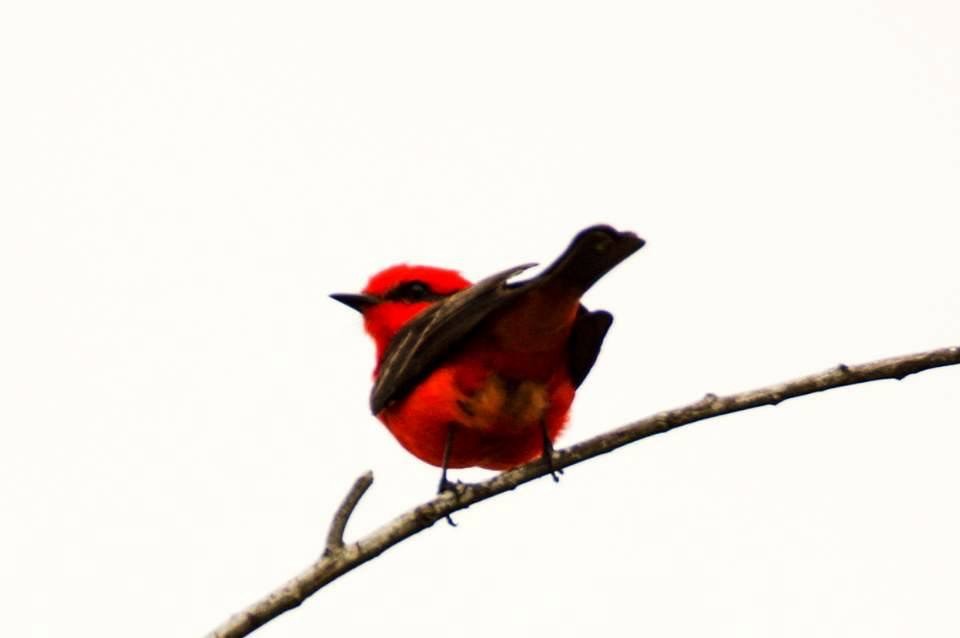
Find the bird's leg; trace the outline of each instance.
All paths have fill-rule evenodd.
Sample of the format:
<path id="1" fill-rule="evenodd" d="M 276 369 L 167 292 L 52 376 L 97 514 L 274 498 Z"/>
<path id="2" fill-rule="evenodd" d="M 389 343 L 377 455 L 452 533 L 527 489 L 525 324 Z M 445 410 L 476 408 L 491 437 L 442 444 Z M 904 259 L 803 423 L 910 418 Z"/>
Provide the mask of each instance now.
<path id="1" fill-rule="evenodd" d="M 438 495 L 448 490 L 452 492 L 456 495 L 457 493 L 455 485 L 447 479 L 447 473 L 456 423 L 450 423 L 447 428 L 443 454 L 442 459 L 442 469 L 440 481 L 438 487 Z M 456 527 L 456 524 L 449 514 L 445 518 L 450 526 Z"/>
<path id="2" fill-rule="evenodd" d="M 441 478 L 438 487 L 438 494 L 448 490 L 454 490 L 454 484 L 447 480 L 447 471 L 452 447 L 455 425 L 452 423 L 448 425 L 446 435 L 442 459 L 442 469 Z"/>
<path id="3" fill-rule="evenodd" d="M 563 474 L 562 468 L 554 468 L 552 456 L 553 450 L 553 446 L 550 440 L 545 419 L 540 419 L 540 427 L 542 438 L 542 456 L 546 466 L 551 476 L 555 482 L 559 482 L 559 474 Z"/>

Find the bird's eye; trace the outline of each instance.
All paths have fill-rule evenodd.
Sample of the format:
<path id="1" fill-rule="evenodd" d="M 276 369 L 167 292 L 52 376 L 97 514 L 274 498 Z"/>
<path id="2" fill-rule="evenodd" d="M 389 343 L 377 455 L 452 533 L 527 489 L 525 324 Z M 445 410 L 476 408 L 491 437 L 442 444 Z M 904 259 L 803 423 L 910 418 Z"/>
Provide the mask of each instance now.
<path id="1" fill-rule="evenodd" d="M 427 284 L 421 281 L 409 281 L 401 284 L 393 288 L 386 296 L 387 299 L 409 301 L 419 301 L 432 298 L 436 296 Z"/>

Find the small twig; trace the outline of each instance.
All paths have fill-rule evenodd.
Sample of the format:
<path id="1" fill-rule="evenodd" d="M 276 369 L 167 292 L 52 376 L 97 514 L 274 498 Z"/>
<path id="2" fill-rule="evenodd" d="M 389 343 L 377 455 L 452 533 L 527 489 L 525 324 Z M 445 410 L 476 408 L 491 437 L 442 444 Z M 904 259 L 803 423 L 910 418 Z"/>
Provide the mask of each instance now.
<path id="1" fill-rule="evenodd" d="M 545 475 L 548 471 L 544 463 L 538 459 L 480 483 L 458 485 L 457 493 L 445 492 L 392 520 L 354 544 L 342 545 L 342 531 L 350 514 L 369 483 L 361 488 L 365 475 L 358 480 L 337 512 L 326 543 L 329 550 L 331 539 L 340 543 L 337 551 L 328 551 L 317 561 L 271 594 L 230 618 L 209 634 L 207 638 L 241 638 L 277 616 L 297 606 L 322 587 L 452 513 Z M 902 379 L 911 374 L 938 367 L 960 364 L 960 347 L 951 347 L 856 365 L 841 364 L 823 372 L 754 390 L 720 397 L 711 393 L 690 405 L 658 413 L 555 452 L 553 456 L 553 468 L 557 470 L 609 452 L 635 441 L 701 420 L 765 405 L 775 405 L 788 399 L 839 387 L 883 379 Z"/>
<path id="2" fill-rule="evenodd" d="M 327 537 L 325 555 L 342 548 L 344 544 L 343 537 L 346 526 L 349 519 L 361 498 L 373 483 L 373 472 L 368 471 L 357 479 L 337 510 L 331 523 Z"/>

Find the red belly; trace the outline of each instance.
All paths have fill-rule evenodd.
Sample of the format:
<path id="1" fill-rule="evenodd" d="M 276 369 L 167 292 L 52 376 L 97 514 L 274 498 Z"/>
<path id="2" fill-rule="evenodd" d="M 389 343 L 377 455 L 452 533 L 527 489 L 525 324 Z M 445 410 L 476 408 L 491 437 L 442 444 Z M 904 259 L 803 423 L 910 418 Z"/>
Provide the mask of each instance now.
<path id="1" fill-rule="evenodd" d="M 550 441 L 556 440 L 565 423 L 574 392 L 564 366 L 560 367 L 542 382 L 529 381 L 517 383 L 497 374 L 466 368 L 454 361 L 437 369 L 405 397 L 382 411 L 378 416 L 402 445 L 421 460 L 441 467 L 448 428 L 453 424 L 455 428 L 448 466 L 454 468 L 477 466 L 497 470 L 507 469 L 539 457 L 542 453 L 541 422 L 545 423 Z"/>

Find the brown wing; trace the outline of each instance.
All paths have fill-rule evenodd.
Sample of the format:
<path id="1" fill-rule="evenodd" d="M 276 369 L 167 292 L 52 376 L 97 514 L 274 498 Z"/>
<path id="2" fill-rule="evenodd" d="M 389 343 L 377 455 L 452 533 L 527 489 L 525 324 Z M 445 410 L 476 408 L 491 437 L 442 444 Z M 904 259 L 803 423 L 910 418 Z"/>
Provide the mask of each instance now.
<path id="1" fill-rule="evenodd" d="M 581 305 L 573 326 L 568 344 L 568 359 L 569 371 L 574 388 L 578 388 L 585 379 L 592 368 L 598 356 L 603 340 L 613 321 L 612 315 L 604 310 L 591 312 Z"/>
<path id="2" fill-rule="evenodd" d="M 392 339 L 379 368 L 379 372 L 372 391 L 370 401 L 371 411 L 376 415 L 393 401 L 403 397 L 447 356 L 481 322 L 492 313 L 511 301 L 523 289 L 524 285 L 506 285 L 509 279 L 536 264 L 525 264 L 495 274 L 432 305 L 405 325 Z"/>
<path id="3" fill-rule="evenodd" d="M 509 269 L 485 279 L 436 303 L 407 323 L 392 339 L 381 363 L 370 401 L 372 412 L 377 414 L 393 401 L 402 398 L 446 357 L 487 317 L 533 286 L 558 284 L 582 294 L 612 268 L 644 245 L 644 240 L 629 232 L 620 232 L 609 226 L 597 225 L 585 229 L 576 235 L 569 246 L 545 271 L 535 278 L 514 284 L 506 284 L 510 278 L 535 265 L 528 264 Z M 594 363 L 604 336 L 612 320 L 610 314 L 600 311 L 591 313 L 583 309 L 576 322 L 571 340 L 569 364 L 574 384 L 579 386 Z"/>

